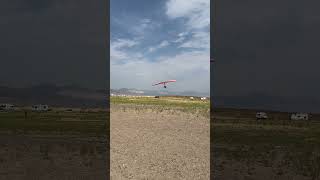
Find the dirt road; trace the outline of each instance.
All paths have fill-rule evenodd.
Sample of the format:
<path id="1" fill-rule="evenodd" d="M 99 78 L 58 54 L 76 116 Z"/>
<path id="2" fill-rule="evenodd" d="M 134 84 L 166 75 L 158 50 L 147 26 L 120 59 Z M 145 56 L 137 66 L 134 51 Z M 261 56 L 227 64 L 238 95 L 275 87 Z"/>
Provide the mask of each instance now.
<path id="1" fill-rule="evenodd" d="M 124 109 L 117 105 L 117 107 L 111 105 L 111 179 L 115 180 L 128 179 L 188 179 L 193 180 L 200 179 L 202 180 L 209 179 L 210 169 L 210 133 L 209 118 L 190 113 L 177 111 L 167 111 L 157 112 L 147 109 L 143 110 L 129 109 Z"/>

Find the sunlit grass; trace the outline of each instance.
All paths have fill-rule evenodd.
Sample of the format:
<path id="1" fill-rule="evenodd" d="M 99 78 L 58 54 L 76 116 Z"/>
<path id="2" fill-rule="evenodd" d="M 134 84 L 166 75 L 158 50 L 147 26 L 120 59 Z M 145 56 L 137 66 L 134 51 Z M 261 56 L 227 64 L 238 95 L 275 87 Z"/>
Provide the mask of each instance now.
<path id="1" fill-rule="evenodd" d="M 113 104 L 126 104 L 145 105 L 155 105 L 169 107 L 174 107 L 193 108 L 198 108 L 209 109 L 210 107 L 210 101 L 206 100 L 206 101 L 196 99 L 192 100 L 186 97 L 180 97 L 182 98 L 176 97 L 162 97 L 158 98 L 148 97 L 116 97 L 114 96 L 110 98 L 110 102 Z"/>

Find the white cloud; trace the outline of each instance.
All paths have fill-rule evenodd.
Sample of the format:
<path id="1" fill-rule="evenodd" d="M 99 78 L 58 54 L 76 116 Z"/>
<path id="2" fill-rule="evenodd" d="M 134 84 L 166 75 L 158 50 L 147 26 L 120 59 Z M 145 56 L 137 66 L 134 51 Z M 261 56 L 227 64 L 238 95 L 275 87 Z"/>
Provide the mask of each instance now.
<path id="1" fill-rule="evenodd" d="M 136 45 L 139 43 L 136 41 L 125 39 L 117 39 L 117 40 L 111 43 L 111 46 L 115 48 L 131 47 Z"/>
<path id="2" fill-rule="evenodd" d="M 151 47 L 147 50 L 150 52 L 154 52 L 156 49 L 156 47 Z"/>
<path id="3" fill-rule="evenodd" d="M 187 18 L 188 20 L 188 27 L 192 29 L 199 29 L 207 27 L 210 25 L 210 0 L 168 0 L 167 4 L 166 5 L 167 8 L 166 13 L 168 17 L 173 19 L 178 18 Z"/>
<path id="4" fill-rule="evenodd" d="M 149 52 L 153 52 L 161 48 L 163 48 L 170 45 L 171 44 L 167 41 L 166 40 L 162 41 L 159 45 L 152 47 L 151 46 L 148 50 Z"/>
<path id="5" fill-rule="evenodd" d="M 183 37 L 187 35 L 189 33 L 187 32 L 183 32 L 178 34 L 179 37 Z"/>
<path id="6" fill-rule="evenodd" d="M 172 42 L 176 43 L 180 43 L 184 41 L 185 39 L 185 37 L 180 37 Z"/>
<path id="7" fill-rule="evenodd" d="M 147 19 L 142 19 L 138 24 L 132 27 L 132 31 L 133 31 L 139 34 L 144 33 L 146 29 L 150 27 L 151 20 Z"/>
<path id="8" fill-rule="evenodd" d="M 207 92 L 209 91 L 209 75 L 210 71 L 209 60 L 209 53 L 205 53 L 200 51 L 195 51 L 191 52 L 184 52 L 172 57 L 163 57 L 154 62 L 152 62 L 146 59 L 134 62 L 131 61 L 124 64 L 115 64 L 111 65 L 111 87 L 114 88 L 128 87 L 144 89 L 158 88 L 160 87 L 152 87 L 151 84 L 158 81 L 169 79 L 176 79 L 177 81 L 172 88 L 176 91 L 182 91 L 193 90 Z"/>
<path id="9" fill-rule="evenodd" d="M 183 43 L 178 46 L 181 48 L 195 48 L 202 49 L 205 51 L 209 50 L 210 46 L 210 36 L 209 32 L 210 18 L 210 0 L 187 0 L 189 1 L 181 0 L 168 0 L 166 6 L 167 8 L 166 13 L 168 17 L 172 19 L 179 18 L 186 18 L 187 22 L 185 25 L 188 31 L 179 33 L 176 40 L 172 41 L 175 43 Z M 190 39 L 186 40 L 186 36 L 190 33 L 193 35 Z"/>
<path id="10" fill-rule="evenodd" d="M 131 26 L 129 27 L 127 27 L 129 31 L 139 37 L 141 40 L 147 32 L 151 32 L 153 29 L 158 28 L 162 25 L 161 24 L 157 22 L 155 22 L 150 19 L 140 19 L 142 20 L 137 20 L 137 22 L 133 22 Z"/>
<path id="11" fill-rule="evenodd" d="M 130 34 L 136 37 L 135 39 L 143 39 L 146 34 L 146 33 L 151 32 L 156 28 L 157 28 L 161 27 L 161 23 L 148 18 L 142 18 L 130 15 L 125 13 L 126 14 L 116 17 L 118 16 L 112 16 L 111 19 L 111 26 L 117 27 L 125 30 Z M 117 32 L 111 32 L 114 33 L 119 33 Z"/>
<path id="12" fill-rule="evenodd" d="M 200 31 L 198 32 L 193 32 L 192 38 L 186 42 L 185 42 L 178 47 L 187 48 L 201 48 L 205 50 L 209 50 L 210 46 L 210 36 L 209 32 Z"/>
<path id="13" fill-rule="evenodd" d="M 184 41 L 186 39 L 186 35 L 188 35 L 188 32 L 181 32 L 183 33 L 179 33 L 177 39 L 171 42 L 177 43 L 180 43 Z"/>
<path id="14" fill-rule="evenodd" d="M 165 47 L 169 45 L 169 42 L 165 40 L 161 42 L 159 46 L 161 48 Z"/>
<path id="15" fill-rule="evenodd" d="M 112 62 L 128 59 L 130 56 L 128 54 L 123 48 L 130 48 L 138 44 L 140 44 L 136 41 L 125 39 L 117 39 L 117 40 L 110 42 L 110 57 Z M 141 56 L 141 55 L 137 53 L 135 56 Z"/>

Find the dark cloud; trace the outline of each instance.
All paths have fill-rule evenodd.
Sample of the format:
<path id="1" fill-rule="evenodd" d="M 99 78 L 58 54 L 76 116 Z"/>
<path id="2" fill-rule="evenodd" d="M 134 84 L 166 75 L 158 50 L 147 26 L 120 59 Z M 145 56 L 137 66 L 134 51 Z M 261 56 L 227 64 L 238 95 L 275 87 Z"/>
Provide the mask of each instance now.
<path id="1" fill-rule="evenodd" d="M 217 96 L 243 96 L 257 92 L 279 97 L 313 97 L 313 99 L 320 99 L 320 85 L 315 82 L 320 82 L 320 73 L 318 69 L 320 62 L 319 60 L 320 56 L 318 48 L 320 40 L 318 33 L 320 29 L 320 11 L 315 7 L 319 7 L 320 2 L 316 1 L 289 0 L 279 1 L 273 0 L 265 1 L 243 0 L 241 1 L 231 0 L 216 1 L 216 32 L 215 37 L 216 57 L 216 61 L 214 69 L 214 94 Z M 265 102 L 261 99 L 261 105 Z"/>
<path id="2" fill-rule="evenodd" d="M 38 0 L 5 0 L 0 2 L 0 57 L 1 61 L 0 72 L 0 83 L 18 86 L 41 83 L 70 84 L 76 84 L 87 87 L 98 88 L 106 88 L 109 83 L 107 78 L 109 75 L 107 66 L 109 62 L 107 34 L 107 3 L 103 0 L 92 1 L 84 0 L 48 0 L 44 1 Z"/>

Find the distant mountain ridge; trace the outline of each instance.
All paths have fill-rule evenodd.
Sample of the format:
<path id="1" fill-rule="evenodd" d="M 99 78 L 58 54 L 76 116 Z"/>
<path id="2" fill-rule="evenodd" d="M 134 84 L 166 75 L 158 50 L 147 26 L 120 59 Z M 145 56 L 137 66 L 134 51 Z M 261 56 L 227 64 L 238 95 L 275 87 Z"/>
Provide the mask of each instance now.
<path id="1" fill-rule="evenodd" d="M 320 100 L 309 97 L 290 97 L 274 96 L 265 94 L 257 93 L 247 94 L 249 95 L 237 96 L 213 96 L 213 106 L 218 107 L 240 108 L 257 109 L 265 109 L 278 111 L 289 112 L 301 112 L 320 113 Z"/>
<path id="2" fill-rule="evenodd" d="M 193 91 L 189 91 L 179 92 L 164 90 L 142 90 L 131 88 L 122 88 L 118 89 L 110 89 L 110 94 L 119 95 L 121 94 L 126 95 L 135 95 L 139 96 L 143 95 L 144 96 L 153 96 L 168 95 L 172 95 L 189 96 L 197 96 L 201 97 L 206 96 L 204 97 L 208 97 L 210 96 L 206 93 L 197 92 Z"/>
<path id="3" fill-rule="evenodd" d="M 101 107 L 107 106 L 108 102 L 108 95 L 106 90 L 100 90 L 90 89 L 74 86 L 59 86 L 48 84 L 42 84 L 29 87 L 21 88 L 14 88 L 2 86 L 0 88 L 0 103 L 12 103 L 18 105 L 47 104 L 51 106 L 76 107 Z"/>

